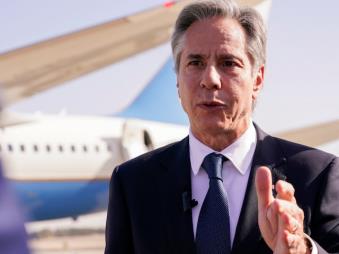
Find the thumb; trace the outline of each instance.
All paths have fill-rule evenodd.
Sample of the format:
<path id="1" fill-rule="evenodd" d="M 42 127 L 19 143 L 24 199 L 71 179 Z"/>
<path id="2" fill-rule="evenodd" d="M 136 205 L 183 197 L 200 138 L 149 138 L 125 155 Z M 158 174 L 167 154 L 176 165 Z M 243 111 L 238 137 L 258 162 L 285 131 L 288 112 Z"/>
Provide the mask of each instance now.
<path id="1" fill-rule="evenodd" d="M 264 166 L 260 166 L 257 170 L 255 179 L 256 189 L 258 200 L 258 206 L 265 209 L 268 206 L 273 202 L 274 198 L 272 194 L 272 179 L 271 172 L 269 168 Z"/>

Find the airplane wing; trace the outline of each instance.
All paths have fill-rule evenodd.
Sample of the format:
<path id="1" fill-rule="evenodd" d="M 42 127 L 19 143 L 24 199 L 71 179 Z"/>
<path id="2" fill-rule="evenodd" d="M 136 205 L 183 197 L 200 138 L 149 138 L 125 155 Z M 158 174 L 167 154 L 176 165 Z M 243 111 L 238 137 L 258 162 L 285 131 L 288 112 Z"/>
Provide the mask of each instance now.
<path id="1" fill-rule="evenodd" d="M 288 131 L 276 134 L 278 137 L 289 140 L 295 142 L 304 144 L 313 147 L 317 147 L 332 141 L 339 139 L 339 120 L 335 120 L 330 122 L 314 125 L 298 129 Z"/>
<path id="2" fill-rule="evenodd" d="M 125 17 L 69 34 L 48 40 L 32 45 L 4 53 L 0 55 L 0 82 L 7 105 L 67 81 L 73 79 L 109 65 L 133 55 L 161 44 L 169 40 L 172 28 L 175 20 L 182 7 L 193 0 L 178 1 L 166 2 L 160 7 Z M 270 0 L 239 0 L 241 4 L 252 5 L 257 5 L 263 2 L 270 2 Z"/>

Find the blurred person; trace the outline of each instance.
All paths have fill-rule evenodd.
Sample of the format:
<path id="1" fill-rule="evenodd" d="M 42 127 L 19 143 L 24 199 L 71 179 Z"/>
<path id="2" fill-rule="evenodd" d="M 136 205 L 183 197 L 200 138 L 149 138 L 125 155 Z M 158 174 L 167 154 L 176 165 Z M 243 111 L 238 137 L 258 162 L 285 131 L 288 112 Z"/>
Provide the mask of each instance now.
<path id="1" fill-rule="evenodd" d="M 177 20 L 172 38 L 172 48 L 176 71 L 178 92 L 183 109 L 187 113 L 190 124 L 190 135 L 182 140 L 123 163 L 114 170 L 110 185 L 110 195 L 106 226 L 106 254 L 127 254 L 132 253 L 145 254 L 162 253 L 235 254 L 256 253 L 260 254 L 273 253 L 277 254 L 294 253 L 339 253 L 339 159 L 335 156 L 316 149 L 270 136 L 252 122 L 252 112 L 263 86 L 266 54 L 266 32 L 261 16 L 251 8 L 239 8 L 235 2 L 230 0 L 201 0 L 184 7 Z"/>
<path id="2" fill-rule="evenodd" d="M 29 252 L 27 241 L 27 236 L 24 225 L 24 221 L 20 207 L 12 190 L 10 184 L 3 174 L 3 170 L 0 155 L 0 254 L 28 254 Z M 0 117 L 1 115 L 1 101 L 0 97 Z"/>
<path id="3" fill-rule="evenodd" d="M 2 169 L 0 165 L 0 254 L 25 254 L 29 252 L 27 245 L 27 237 L 26 232 L 24 226 L 22 214 L 16 201 L 16 198 L 13 193 L 7 180 L 3 176 Z"/>

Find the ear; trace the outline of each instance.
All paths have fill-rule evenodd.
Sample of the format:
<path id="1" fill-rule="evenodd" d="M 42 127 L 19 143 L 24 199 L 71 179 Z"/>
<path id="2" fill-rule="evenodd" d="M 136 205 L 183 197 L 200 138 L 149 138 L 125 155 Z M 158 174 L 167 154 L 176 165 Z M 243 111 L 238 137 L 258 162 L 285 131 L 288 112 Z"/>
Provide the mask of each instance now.
<path id="1" fill-rule="evenodd" d="M 263 87 L 264 83 L 264 76 L 265 66 L 263 65 L 256 71 L 258 72 L 254 74 L 254 81 L 253 88 L 252 99 L 254 100 L 258 97 L 259 93 Z"/>

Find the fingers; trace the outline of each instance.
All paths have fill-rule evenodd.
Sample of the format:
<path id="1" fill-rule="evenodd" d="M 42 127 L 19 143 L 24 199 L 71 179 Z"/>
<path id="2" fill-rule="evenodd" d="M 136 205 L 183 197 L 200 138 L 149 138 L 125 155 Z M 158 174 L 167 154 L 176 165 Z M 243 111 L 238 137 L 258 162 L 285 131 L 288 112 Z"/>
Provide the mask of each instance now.
<path id="1" fill-rule="evenodd" d="M 282 221 L 284 230 L 285 230 L 292 234 L 297 235 L 297 234 L 303 236 L 304 232 L 303 231 L 303 222 L 297 219 L 291 215 L 286 213 L 284 213 L 280 215 L 281 221 Z"/>
<path id="2" fill-rule="evenodd" d="M 258 197 L 259 205 L 262 205 L 267 207 L 274 199 L 273 195 L 272 194 L 272 188 L 273 188 L 271 172 L 269 168 L 263 166 L 258 168 L 256 175 L 256 188 Z M 293 185 L 285 181 L 280 180 L 276 183 L 275 187 L 277 194 L 276 198 L 285 200 L 289 201 L 293 203 L 297 203 L 296 202 L 294 195 L 295 191 Z"/>
<path id="3" fill-rule="evenodd" d="M 274 198 L 272 194 L 272 178 L 270 170 L 266 167 L 263 166 L 258 168 L 255 179 L 257 196 L 258 196 L 258 201 L 259 209 L 262 208 L 266 208 L 273 202 Z"/>
<path id="4" fill-rule="evenodd" d="M 299 222 L 299 224 L 303 224 L 304 217 L 304 213 L 302 209 L 297 206 L 296 204 L 289 201 L 277 199 L 272 203 L 272 206 L 276 206 L 275 211 L 277 211 L 278 215 L 283 217 L 283 219 L 285 219 L 284 217 L 288 215 L 289 216 L 293 218 Z"/>
<path id="5" fill-rule="evenodd" d="M 275 187 L 277 194 L 276 198 L 286 200 L 296 204 L 296 200 L 294 196 L 295 191 L 293 185 L 285 181 L 280 180 L 276 183 Z"/>
<path id="6" fill-rule="evenodd" d="M 258 168 L 256 174 L 255 181 L 258 200 L 258 212 L 259 226 L 262 236 L 269 247 L 276 253 L 301 253 L 300 250 L 304 250 L 305 246 L 303 228 L 304 213 L 298 206 L 294 197 L 295 191 L 293 186 L 289 183 L 281 180 L 276 183 L 275 187 L 277 195 L 274 199 L 272 192 L 272 177 L 270 169 L 264 166 Z"/>
<path id="7" fill-rule="evenodd" d="M 276 244 L 274 249 L 274 253 L 277 254 L 284 253 L 282 254 L 291 253 L 306 253 L 307 247 L 304 236 L 302 223 L 289 214 L 287 213 L 280 213 L 279 216 L 279 223 L 278 221 L 279 226 L 277 234 L 277 239 Z"/>
<path id="8" fill-rule="evenodd" d="M 277 213 L 271 205 L 274 200 L 272 193 L 272 179 L 270 170 L 266 167 L 259 167 L 256 173 L 255 179 L 256 189 L 258 200 L 258 221 L 260 230 L 263 237 L 270 248 L 273 249 L 275 245 L 276 234 L 278 221 L 277 218 Z"/>
<path id="9" fill-rule="evenodd" d="M 271 204 L 267 209 L 266 218 L 268 223 L 267 227 L 269 228 L 271 234 L 276 235 L 283 234 L 281 233 L 285 230 L 293 234 L 298 234 L 303 235 L 303 224 L 304 214 L 302 210 L 295 204 L 288 201 L 276 199 Z"/>
<path id="10" fill-rule="evenodd" d="M 277 211 L 278 206 L 276 205 L 270 205 L 267 210 L 266 217 L 269 223 L 269 227 L 271 232 L 270 233 L 275 235 L 277 233 L 278 229 L 278 209 Z"/>

